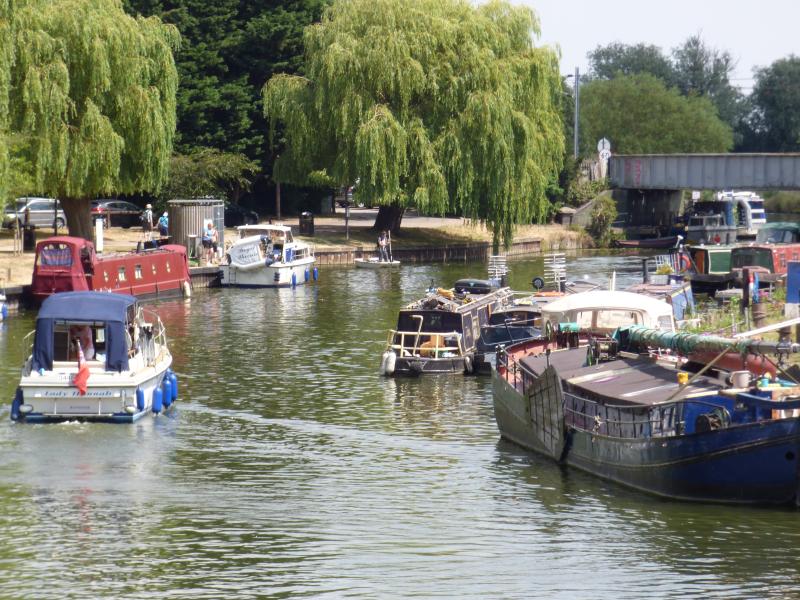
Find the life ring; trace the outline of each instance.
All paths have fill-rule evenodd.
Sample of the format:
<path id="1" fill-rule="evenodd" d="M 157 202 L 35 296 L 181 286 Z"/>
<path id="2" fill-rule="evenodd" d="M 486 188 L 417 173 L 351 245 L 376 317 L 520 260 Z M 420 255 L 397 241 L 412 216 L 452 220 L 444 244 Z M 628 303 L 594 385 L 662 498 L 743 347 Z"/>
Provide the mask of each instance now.
<path id="1" fill-rule="evenodd" d="M 689 271 L 691 268 L 691 260 L 687 255 L 682 253 L 680 256 L 680 265 L 679 272 L 683 273 Z"/>

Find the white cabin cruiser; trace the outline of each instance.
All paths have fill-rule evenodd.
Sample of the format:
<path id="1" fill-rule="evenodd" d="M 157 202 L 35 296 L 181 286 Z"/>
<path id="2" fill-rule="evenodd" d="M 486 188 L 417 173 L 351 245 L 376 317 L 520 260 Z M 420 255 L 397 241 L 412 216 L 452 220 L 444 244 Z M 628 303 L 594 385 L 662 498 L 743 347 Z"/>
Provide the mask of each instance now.
<path id="1" fill-rule="evenodd" d="M 291 227 L 280 225 L 245 225 L 238 227 L 239 237 L 227 250 L 226 263 L 222 265 L 222 285 L 244 287 L 283 287 L 301 284 L 317 278 L 313 248 L 308 244 L 293 239 Z"/>
<path id="2" fill-rule="evenodd" d="M 23 366 L 21 380 L 11 407 L 11 420 L 35 423 L 71 420 L 108 422 L 133 422 L 150 412 L 158 413 L 169 408 L 177 398 L 177 377 L 170 369 L 172 358 L 167 346 L 164 328 L 158 316 L 138 306 L 133 296 L 104 292 L 65 292 L 51 295 L 44 301 L 37 317 L 31 354 Z"/>

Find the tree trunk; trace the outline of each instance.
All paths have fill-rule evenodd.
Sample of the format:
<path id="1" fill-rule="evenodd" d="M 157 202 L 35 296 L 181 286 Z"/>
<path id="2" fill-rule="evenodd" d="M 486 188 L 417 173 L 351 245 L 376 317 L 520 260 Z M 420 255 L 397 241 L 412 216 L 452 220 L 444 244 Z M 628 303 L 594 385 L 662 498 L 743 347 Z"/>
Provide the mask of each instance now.
<path id="1" fill-rule="evenodd" d="M 400 228 L 405 209 L 397 204 L 390 205 L 380 205 L 378 213 L 372 230 L 381 231 L 387 230 L 394 234 L 399 233 Z"/>
<path id="2" fill-rule="evenodd" d="M 66 217 L 69 234 L 74 237 L 79 237 L 91 241 L 93 238 L 93 234 L 90 209 L 90 198 L 62 198 L 61 203 Z"/>
<path id="3" fill-rule="evenodd" d="M 281 218 L 281 192 L 280 183 L 276 181 L 275 195 L 276 217 L 279 221 Z"/>

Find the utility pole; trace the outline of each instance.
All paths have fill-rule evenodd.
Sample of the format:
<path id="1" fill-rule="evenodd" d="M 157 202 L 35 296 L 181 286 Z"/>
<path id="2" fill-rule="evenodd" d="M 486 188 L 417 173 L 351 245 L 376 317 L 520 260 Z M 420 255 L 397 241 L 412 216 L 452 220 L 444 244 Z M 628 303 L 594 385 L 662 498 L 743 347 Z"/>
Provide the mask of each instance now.
<path id="1" fill-rule="evenodd" d="M 579 153 L 579 106 L 580 108 L 579 97 L 580 81 L 579 68 L 575 67 L 574 84 L 575 107 L 574 114 L 574 158 L 578 159 Z"/>

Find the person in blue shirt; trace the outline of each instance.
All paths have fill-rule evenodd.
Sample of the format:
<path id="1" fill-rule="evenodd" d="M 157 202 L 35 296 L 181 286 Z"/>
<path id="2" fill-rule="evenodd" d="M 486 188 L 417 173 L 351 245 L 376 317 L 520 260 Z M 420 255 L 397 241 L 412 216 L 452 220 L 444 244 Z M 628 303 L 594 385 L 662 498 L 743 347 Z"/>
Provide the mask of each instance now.
<path id="1" fill-rule="evenodd" d="M 158 227 L 160 235 L 164 237 L 168 236 L 168 229 L 169 221 L 167 212 L 164 212 L 158 220 Z"/>

